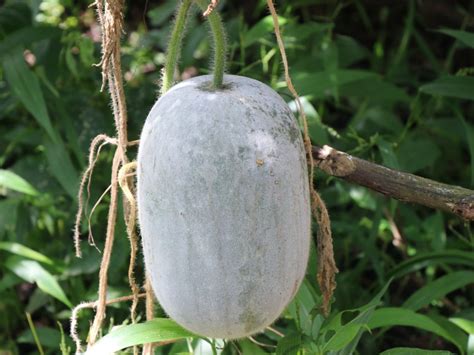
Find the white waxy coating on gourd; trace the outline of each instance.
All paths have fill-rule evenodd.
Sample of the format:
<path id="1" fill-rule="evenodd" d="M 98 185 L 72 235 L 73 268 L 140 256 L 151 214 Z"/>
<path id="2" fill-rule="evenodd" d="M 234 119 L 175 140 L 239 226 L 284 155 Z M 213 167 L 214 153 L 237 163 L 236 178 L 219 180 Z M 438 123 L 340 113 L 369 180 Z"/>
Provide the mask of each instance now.
<path id="1" fill-rule="evenodd" d="M 278 317 L 295 294 L 305 274 L 310 244 L 310 209 L 306 160 L 302 139 L 295 118 L 284 101 L 268 86 L 249 78 L 225 75 L 223 90 L 210 90 L 211 76 L 202 76 L 187 80 L 175 86 L 157 101 L 147 118 L 141 137 L 138 159 L 138 210 L 146 266 L 156 297 L 168 315 L 182 326 L 200 335 L 216 338 L 239 338 L 261 331 Z"/>

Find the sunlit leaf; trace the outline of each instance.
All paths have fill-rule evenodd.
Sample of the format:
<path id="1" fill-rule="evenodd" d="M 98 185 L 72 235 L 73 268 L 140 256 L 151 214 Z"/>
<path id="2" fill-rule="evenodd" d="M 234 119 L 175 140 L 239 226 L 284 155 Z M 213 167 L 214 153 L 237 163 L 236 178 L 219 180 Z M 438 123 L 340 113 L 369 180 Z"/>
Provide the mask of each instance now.
<path id="1" fill-rule="evenodd" d="M 449 355 L 453 354 L 449 351 L 441 350 L 429 350 L 414 348 L 398 347 L 400 348 L 394 348 L 383 351 L 380 355 Z"/>
<path id="2" fill-rule="evenodd" d="M 53 260 L 42 254 L 36 251 L 21 244 L 13 242 L 0 242 L 0 249 L 23 257 L 41 262 L 48 265 L 54 265 Z"/>
<path id="3" fill-rule="evenodd" d="M 170 340 L 175 340 L 197 336 L 184 329 L 170 319 L 158 318 L 144 323 L 122 326 L 113 330 L 108 334 L 102 338 L 84 354 L 89 355 L 100 355 L 108 353 L 112 353 L 131 346 L 155 342 Z"/>
<path id="4" fill-rule="evenodd" d="M 68 306 L 72 308 L 72 305 L 54 276 L 52 275 L 36 261 L 32 260 L 27 260 L 17 256 L 10 256 L 5 262 L 5 266 L 18 276 L 28 282 L 33 283 L 35 282 L 42 291 L 56 298 Z"/>
<path id="5" fill-rule="evenodd" d="M 243 38 L 242 43 L 243 47 L 246 47 L 258 41 L 268 33 L 273 31 L 273 21 L 270 15 L 263 18 L 248 31 L 243 34 Z M 287 20 L 282 17 L 278 17 L 280 26 L 286 25 Z"/>
<path id="6" fill-rule="evenodd" d="M 376 310 L 373 315 L 368 324 L 369 328 L 372 329 L 383 327 L 402 326 L 413 327 L 427 331 L 437 335 L 453 343 L 460 349 L 464 349 L 464 342 L 460 343 L 450 334 L 449 330 L 446 329 L 426 315 L 419 314 L 409 309 L 393 307 L 389 307 Z M 467 335 L 466 340 L 467 342 Z"/>
<path id="7" fill-rule="evenodd" d="M 0 169 L 0 187 L 4 187 L 16 191 L 29 195 L 35 196 L 39 194 L 39 193 L 33 186 L 20 176 L 13 172 L 8 170 Z"/>

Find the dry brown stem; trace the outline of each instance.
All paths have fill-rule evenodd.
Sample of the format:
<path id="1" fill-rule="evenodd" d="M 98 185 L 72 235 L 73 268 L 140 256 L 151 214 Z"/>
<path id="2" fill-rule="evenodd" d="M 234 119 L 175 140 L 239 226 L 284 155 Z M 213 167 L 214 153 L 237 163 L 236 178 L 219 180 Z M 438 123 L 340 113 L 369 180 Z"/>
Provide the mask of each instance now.
<path id="1" fill-rule="evenodd" d="M 100 142 L 101 144 L 97 150 L 99 152 L 105 141 L 116 144 L 116 149 L 113 160 L 110 190 L 110 201 L 105 242 L 99 275 L 99 286 L 95 317 L 90 329 L 89 340 L 89 346 L 94 343 L 101 329 L 107 305 L 106 296 L 108 284 L 108 271 L 114 240 L 118 204 L 119 178 L 122 187 L 127 187 L 127 192 L 123 207 L 127 228 L 127 233 L 130 239 L 132 252 L 129 273 L 130 283 L 133 294 L 133 301 L 131 309 L 131 319 L 135 321 L 135 311 L 138 300 L 138 288 L 133 276 L 133 272 L 137 250 L 137 244 L 135 232 L 136 207 L 134 201 L 130 201 L 129 194 L 133 195 L 133 181 L 127 177 L 119 176 L 122 167 L 126 167 L 128 162 L 127 155 L 127 146 L 132 144 L 127 139 L 127 110 L 124 93 L 121 66 L 120 41 L 123 30 L 123 0 L 96 0 L 94 3 L 102 32 L 102 59 L 98 65 L 101 66 L 103 80 L 101 90 L 108 84 L 117 135 L 116 139 L 100 136 L 93 141 L 89 158 L 89 166 L 81 182 L 79 211 L 76 220 L 75 236 L 76 254 L 80 255 L 79 242 L 79 228 L 83 207 L 82 192 L 87 180 L 89 193 L 92 170 L 97 160 L 98 152 L 95 156 L 95 149 Z"/>
<path id="2" fill-rule="evenodd" d="M 133 190 L 134 182 L 127 173 L 131 170 L 135 170 L 137 164 L 136 162 L 132 162 L 125 165 L 120 169 L 118 180 L 123 193 L 128 201 L 129 209 L 125 217 L 125 219 L 127 230 L 127 234 L 129 238 L 131 250 L 128 273 L 129 284 L 131 288 L 132 292 L 135 297 L 132 303 L 131 310 L 131 317 L 132 323 L 136 323 L 136 309 L 138 302 L 139 287 L 136 282 L 134 274 L 134 268 L 136 263 L 136 259 L 138 247 L 137 237 L 135 228 L 136 224 L 136 217 L 137 209 L 136 202 Z"/>
<path id="3" fill-rule="evenodd" d="M 80 247 L 80 226 L 83 215 L 84 208 L 88 205 L 90 194 L 90 186 L 93 170 L 98 159 L 100 151 L 105 144 L 116 144 L 116 140 L 104 134 L 100 134 L 92 140 L 89 150 L 88 166 L 81 179 L 78 194 L 78 210 L 76 214 L 74 230 L 74 242 L 76 254 L 76 257 L 81 257 L 82 255 Z M 83 199 L 84 189 L 87 182 L 87 200 L 85 204 Z M 94 246 L 95 246 L 94 240 L 89 228 L 89 243 Z"/>
<path id="4" fill-rule="evenodd" d="M 150 320 L 153 319 L 154 315 L 154 296 L 149 275 L 147 273 L 145 279 L 145 284 L 144 286 L 147 297 L 146 298 L 146 320 Z M 144 344 L 143 348 L 142 355 L 152 355 L 154 354 L 154 350 L 156 346 L 156 343 L 146 343 L 148 344 Z"/>
<path id="5" fill-rule="evenodd" d="M 328 146 L 319 147 L 313 146 L 313 155 L 317 166 L 326 173 L 356 184 L 361 185 L 395 199 L 405 202 L 414 203 L 452 213 L 468 221 L 474 220 L 474 191 L 466 188 L 446 184 L 404 172 L 392 169 L 358 158 Z"/>
<path id="6" fill-rule="evenodd" d="M 323 201 L 313 186 L 314 170 L 314 165 L 311 141 L 309 136 L 307 120 L 301 101 L 293 85 L 289 71 L 288 62 L 285 49 L 280 30 L 278 17 L 272 0 L 267 0 L 267 4 L 273 19 L 274 30 L 284 67 L 285 79 L 287 86 L 294 98 L 299 113 L 303 123 L 304 133 L 304 143 L 309 163 L 309 186 L 312 203 L 312 211 L 318 224 L 317 239 L 318 261 L 318 281 L 323 297 L 322 311 L 327 316 L 329 312 L 331 299 L 336 286 L 335 276 L 338 271 L 334 258 L 333 245 L 329 214 Z"/>
<path id="7" fill-rule="evenodd" d="M 210 15 L 218 5 L 219 0 L 211 0 L 209 5 L 208 6 L 206 10 L 203 14 L 204 17 L 206 17 Z"/>
<path id="8" fill-rule="evenodd" d="M 92 302 L 84 302 L 76 306 L 73 310 L 71 316 L 71 320 L 70 324 L 71 328 L 70 333 L 72 338 L 75 343 L 76 347 L 76 354 L 82 353 L 82 346 L 81 341 L 77 333 L 77 322 L 80 311 L 84 309 L 88 309 L 97 307 L 97 301 Z M 126 301 L 133 300 L 135 296 L 131 295 L 108 300 L 106 302 L 107 305 Z M 138 295 L 139 298 L 147 297 L 145 293 L 143 293 Z"/>

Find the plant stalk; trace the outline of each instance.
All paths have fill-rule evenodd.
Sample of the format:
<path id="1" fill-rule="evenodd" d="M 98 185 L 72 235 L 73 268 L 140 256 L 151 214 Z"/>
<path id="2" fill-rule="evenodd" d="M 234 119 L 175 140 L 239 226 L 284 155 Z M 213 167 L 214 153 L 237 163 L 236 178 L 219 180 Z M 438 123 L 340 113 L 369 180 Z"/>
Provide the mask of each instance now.
<path id="1" fill-rule="evenodd" d="M 192 0 L 183 0 L 178 6 L 178 8 L 171 36 L 168 45 L 165 62 L 165 66 L 161 91 L 162 95 L 168 91 L 172 86 L 174 82 L 174 75 L 177 63 L 179 59 L 181 50 L 181 45 L 184 35 L 188 15 Z"/>
<path id="2" fill-rule="evenodd" d="M 328 174 L 368 188 L 400 201 L 418 204 L 452 213 L 468 221 L 474 219 L 474 191 L 462 187 L 449 185 L 428 179 L 408 173 L 402 172 L 378 165 L 337 150 L 328 146 L 321 147 L 313 146 L 312 152 L 316 166 Z"/>
<path id="3" fill-rule="evenodd" d="M 213 60 L 214 64 L 213 71 L 213 89 L 220 89 L 223 84 L 223 77 L 226 65 L 227 47 L 225 31 L 222 20 L 216 9 L 207 16 L 213 37 L 214 47 Z M 195 0 L 196 3 L 204 13 L 207 9 L 208 5 L 208 1 L 204 0 Z"/>

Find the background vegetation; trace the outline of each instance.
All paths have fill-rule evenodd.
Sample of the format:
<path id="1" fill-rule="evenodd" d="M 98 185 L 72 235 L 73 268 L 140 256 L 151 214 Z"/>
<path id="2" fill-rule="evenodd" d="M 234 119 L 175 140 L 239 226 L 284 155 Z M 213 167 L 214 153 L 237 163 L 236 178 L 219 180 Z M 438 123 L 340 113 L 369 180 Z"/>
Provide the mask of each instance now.
<path id="1" fill-rule="evenodd" d="M 0 11 L 0 354 L 31 354 L 39 352 L 32 333 L 34 329 L 45 353 L 56 354 L 73 346 L 67 335 L 72 305 L 97 298 L 97 274 L 101 253 L 83 243 L 83 259 L 75 259 L 71 236 L 77 201 L 78 179 L 85 166 L 89 141 L 99 133 L 115 134 L 107 94 L 99 92 L 101 84 L 100 70 L 92 66 L 100 57 L 100 32 L 94 13 L 86 0 L 7 0 Z M 314 143 L 328 144 L 365 159 L 451 184 L 474 188 L 474 57 L 474 4 L 469 1 L 433 0 L 414 1 L 364 0 L 298 0 L 277 2 L 295 85 L 303 97 Z M 452 215 L 394 201 L 360 187 L 318 174 L 316 183 L 331 213 L 337 263 L 340 270 L 331 316 L 326 320 L 319 314 L 320 296 L 315 278 L 316 254 L 312 253 L 307 277 L 297 297 L 274 327 L 286 335 L 283 339 L 269 331 L 254 338 L 267 346 L 259 346 L 247 340 L 225 344 L 224 353 L 339 353 L 375 354 L 394 347 L 441 349 L 446 353 L 474 353 L 474 238 L 469 224 Z M 129 139 L 137 139 L 145 118 L 156 98 L 175 1 L 127 1 L 126 32 L 123 37 L 123 60 L 130 127 Z M 282 66 L 264 1 L 222 1 L 219 9 L 225 20 L 231 47 L 228 72 L 255 78 L 271 85 L 294 107 L 282 78 Z M 206 26 L 196 11 L 189 26 L 180 65 L 181 79 L 208 72 L 209 45 Z M 113 254 L 109 298 L 130 294 L 126 277 L 129 247 L 124 225 L 119 225 Z M 105 146 L 94 174 L 89 210 L 109 184 L 112 153 Z M 97 207 L 90 224 L 98 249 L 102 249 L 107 210 L 105 202 Z M 156 349 L 159 354 L 186 352 L 195 347 L 206 353 L 206 343 L 196 338 Z M 105 331 L 128 320 L 128 303 L 110 306 Z M 79 324 L 81 338 L 85 339 L 92 311 L 83 311 Z M 407 349 L 384 354 L 406 354 Z"/>

